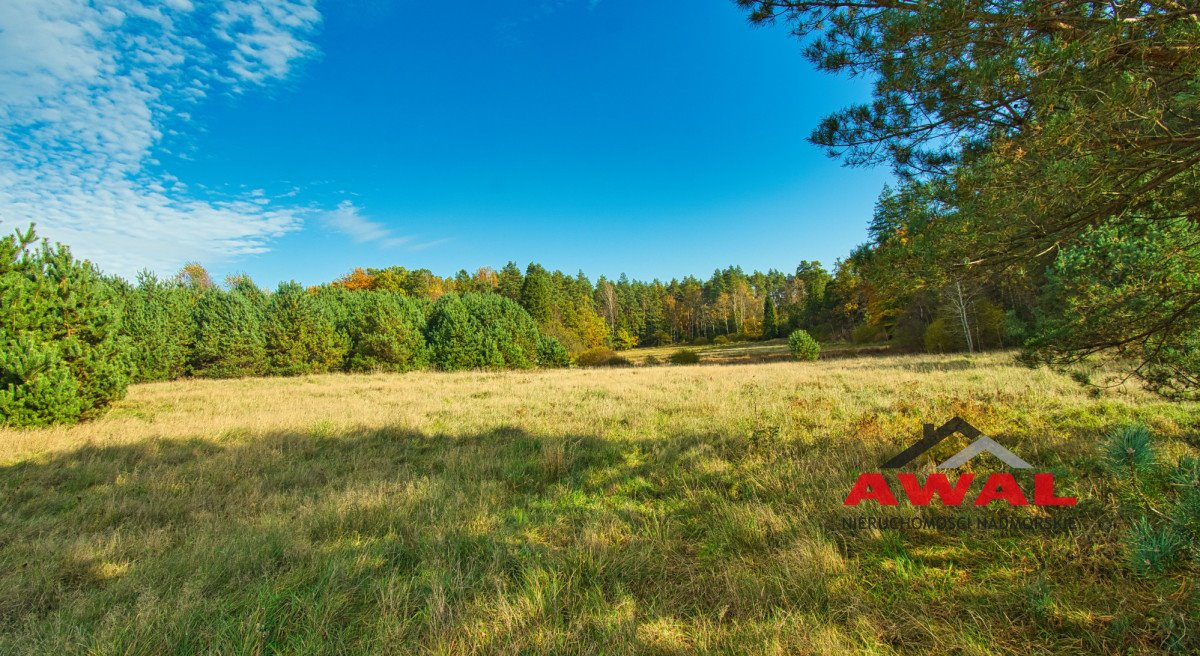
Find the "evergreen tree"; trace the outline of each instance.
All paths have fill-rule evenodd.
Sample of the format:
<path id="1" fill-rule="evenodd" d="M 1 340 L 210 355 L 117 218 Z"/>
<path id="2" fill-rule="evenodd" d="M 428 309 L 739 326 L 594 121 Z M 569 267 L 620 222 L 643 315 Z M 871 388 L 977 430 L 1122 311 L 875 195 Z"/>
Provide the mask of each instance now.
<path id="1" fill-rule="evenodd" d="M 269 372 L 278 375 L 294 375 L 325 372 L 340 368 L 349 349 L 348 338 L 336 330 L 334 320 L 314 295 L 307 292 L 296 282 L 280 283 L 267 302 L 263 332 Z"/>
<path id="2" fill-rule="evenodd" d="M 478 368 L 486 366 L 484 353 L 486 349 L 482 326 L 468 310 L 461 297 L 455 294 L 449 294 L 440 298 L 433 305 L 425 333 L 430 353 L 431 362 L 438 368 L 449 371 Z"/>
<path id="3" fill-rule="evenodd" d="M 527 269 L 521 290 L 520 299 L 520 305 L 541 325 L 548 323 L 552 317 L 553 299 L 553 290 L 549 274 L 539 265 L 531 263 Z"/>
<path id="4" fill-rule="evenodd" d="M 477 323 L 483 327 L 485 354 L 482 359 L 485 367 L 502 368 L 530 368 L 536 366 L 538 359 L 539 335 L 537 326 L 530 315 L 518 304 L 493 294 L 470 294 L 462 296 L 462 301 Z"/>
<path id="5" fill-rule="evenodd" d="M 95 415 L 124 395 L 129 379 L 127 341 L 120 333 L 120 298 L 112 282 L 102 278 L 88 262 L 74 259 L 66 247 L 42 242 L 38 248 L 32 226 L 27 232 L 0 239 L 0 307 L 5 308 L 0 326 L 0 424 L 32 426 L 72 422 Z"/>
<path id="6" fill-rule="evenodd" d="M 1034 335 L 1029 360 L 1066 366 L 1103 356 L 1167 394 L 1200 396 L 1200 359 L 1194 358 L 1200 320 L 1200 287 L 1189 272 L 1197 262 L 1194 241 L 1200 209 L 1200 133 L 1195 128 L 1200 111 L 1195 72 L 1200 69 L 1200 34 L 1196 4 L 1169 0 L 1057 3 L 999 0 L 993 2 L 864 0 L 860 1 L 738 0 L 755 22 L 786 22 L 794 35 L 807 41 L 806 56 L 822 70 L 873 77 L 872 100 L 842 109 L 819 123 L 810 139 L 850 165 L 890 164 L 903 182 L 902 201 L 911 202 L 914 187 L 922 206 L 891 226 L 885 240 L 890 246 L 963 276 L 965 270 L 1000 288 L 1006 278 L 1036 277 L 1048 269 L 1074 272 L 1078 280 L 1054 282 L 1040 309 L 1044 331 Z M 1168 257 L 1143 260 L 1136 285 L 1115 278 L 1100 262 L 1128 263 L 1157 248 L 1147 226 L 1172 230 L 1181 221 L 1183 237 L 1168 244 Z M 1122 293 L 1105 293 L 1110 283 Z M 1081 268 L 1080 255 L 1092 258 Z M 1092 308 L 1097 314 L 1072 314 Z"/>
<path id="7" fill-rule="evenodd" d="M 187 372 L 187 359 L 193 334 L 190 292 L 178 282 L 163 282 L 149 272 L 141 272 L 136 288 L 124 285 L 123 333 L 130 339 L 130 357 L 133 368 L 133 381 L 140 382 L 171 380 L 182 377 Z"/>
<path id="8" fill-rule="evenodd" d="M 263 308 L 256 305 L 252 296 L 239 289 L 225 291 L 218 288 L 212 288 L 202 292 L 196 301 L 193 312 L 195 329 L 194 345 L 189 362 L 189 367 L 194 376 L 224 378 L 263 375 L 268 367 L 262 323 Z"/>
<path id="9" fill-rule="evenodd" d="M 774 339 L 777 335 L 777 327 L 778 321 L 775 303 L 770 293 L 764 294 L 763 323 L 763 330 L 762 328 L 763 339 Z"/>
<path id="10" fill-rule="evenodd" d="M 400 293 L 376 291 L 372 292 L 348 292 L 343 298 L 347 305 L 346 330 L 350 343 L 348 367 L 351 371 L 362 372 L 387 371 L 403 372 L 423 367 L 428 363 L 428 352 L 424 332 L 426 324 L 424 302 L 411 299 Z"/>
<path id="11" fill-rule="evenodd" d="M 557 340 L 552 337 L 545 335 L 540 335 L 538 342 L 538 365 L 547 368 L 563 368 L 570 366 L 570 356 L 568 350 Z"/>
<path id="12" fill-rule="evenodd" d="M 434 304 L 426 332 L 433 364 L 444 370 L 488 368 L 527 368 L 535 366 L 539 362 L 540 342 L 536 324 L 524 309 L 506 298 L 492 294 L 479 294 L 457 295 L 445 295 Z"/>
<path id="13" fill-rule="evenodd" d="M 521 292 L 524 281 L 523 275 L 515 262 L 509 261 L 501 270 L 498 275 L 497 293 L 511 300 L 519 302 L 521 298 Z"/>

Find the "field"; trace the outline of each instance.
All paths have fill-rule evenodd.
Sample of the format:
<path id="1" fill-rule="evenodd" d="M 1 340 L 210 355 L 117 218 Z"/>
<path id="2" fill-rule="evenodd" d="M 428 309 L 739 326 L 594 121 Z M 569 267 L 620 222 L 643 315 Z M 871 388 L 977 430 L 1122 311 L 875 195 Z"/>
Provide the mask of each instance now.
<path id="1" fill-rule="evenodd" d="M 773 340 L 734 342 L 719 345 L 681 346 L 677 345 L 656 347 L 640 348 L 619 352 L 620 355 L 636 365 L 642 365 L 649 361 L 667 362 L 667 357 L 680 350 L 694 351 L 701 359 L 701 364 L 741 364 L 791 361 L 792 357 L 788 349 L 786 338 Z M 844 343 L 822 344 L 822 358 L 827 359 L 836 359 L 866 355 L 875 355 L 887 353 L 887 346 L 875 344 L 855 345 Z"/>
<path id="2" fill-rule="evenodd" d="M 1196 448 L 1197 406 L 1166 403 L 1134 388 L 1092 393 L 1061 375 L 1019 368 L 1002 352 L 977 357 L 879 356 L 800 363 L 450 374 L 428 373 L 178 382 L 138 386 L 103 419 L 74 427 L 0 433 L 0 653 L 440 653 L 1089 654 L 1188 651 L 1200 644 L 1200 594 L 1189 571 L 1141 579 L 1127 569 L 1121 500 L 1098 465 L 1098 441 L 1111 426 L 1138 418 L 1156 430 L 1168 455 Z M 1051 535 L 1014 531 L 850 530 L 838 520 L 885 512 L 841 506 L 851 482 L 918 438 L 922 421 L 940 423 L 957 414 L 1061 480 L 1059 493 L 1079 496 L 1079 507 L 1054 510 L 1083 520 L 1079 532 Z M 1046 510 L 961 508 L 929 512 L 1028 515 Z M 986 471 L 997 462 L 977 458 L 971 465 Z M 934 459 L 922 459 L 916 472 L 931 472 Z M 906 517 L 916 511 L 902 505 L 889 515 Z"/>

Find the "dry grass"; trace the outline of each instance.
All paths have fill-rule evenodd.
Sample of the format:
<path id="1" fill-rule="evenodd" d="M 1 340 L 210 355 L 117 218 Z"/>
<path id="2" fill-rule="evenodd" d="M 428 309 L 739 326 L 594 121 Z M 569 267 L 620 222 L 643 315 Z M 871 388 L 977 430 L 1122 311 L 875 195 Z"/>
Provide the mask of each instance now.
<path id="1" fill-rule="evenodd" d="M 1059 375 L 1015 367 L 1006 353 L 975 357 L 898 356 L 805 363 L 489 373 L 380 375 L 167 383 L 135 387 L 114 412 L 88 425 L 32 431 L 0 431 L 0 652 L 129 653 L 848 653 L 1117 653 L 1196 644 L 1198 595 L 1185 576 L 1138 580 L 1124 570 L 1120 528 L 1064 535 L 849 532 L 838 528 L 842 498 L 857 472 L 870 470 L 919 435 L 921 423 L 960 415 L 1033 462 L 1064 474 L 1083 519 L 1111 516 L 1117 504 L 1095 464 L 1095 442 L 1110 426 L 1135 418 L 1148 422 L 1177 450 L 1195 448 L 1196 406 L 1165 403 L 1133 388 L 1094 395 Z"/>
<path id="2" fill-rule="evenodd" d="M 619 352 L 620 356 L 639 366 L 656 361 L 664 364 L 670 355 L 682 349 L 694 352 L 700 356 L 702 364 L 719 364 L 724 365 L 775 362 L 789 362 L 793 360 L 785 338 L 763 341 L 745 341 L 695 346 L 674 345 L 639 348 Z M 863 355 L 881 355 L 887 353 L 889 346 L 879 344 L 858 345 L 846 343 L 823 343 L 821 358 L 826 359 L 838 359 Z"/>

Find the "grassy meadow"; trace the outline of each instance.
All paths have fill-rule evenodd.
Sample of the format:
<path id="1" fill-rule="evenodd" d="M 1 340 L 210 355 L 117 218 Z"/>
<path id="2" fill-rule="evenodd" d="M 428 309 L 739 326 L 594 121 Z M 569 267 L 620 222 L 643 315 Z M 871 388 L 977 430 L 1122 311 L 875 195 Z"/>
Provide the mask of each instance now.
<path id="1" fill-rule="evenodd" d="M 620 356 L 636 365 L 658 362 L 666 363 L 671 355 L 681 350 L 692 351 L 700 357 L 702 364 L 744 364 L 768 362 L 789 362 L 794 359 L 789 350 L 786 338 L 761 341 L 735 341 L 722 344 L 708 344 L 696 346 L 675 345 L 639 348 L 619 352 Z M 846 343 L 824 343 L 822 347 L 821 358 L 829 359 L 884 354 L 888 349 L 887 345 L 877 344 L 858 345 Z"/>
<path id="2" fill-rule="evenodd" d="M 1192 569 L 1151 578 L 1136 577 L 1126 566 L 1124 501 L 1098 465 L 1098 442 L 1109 428 L 1135 418 L 1154 428 L 1167 455 L 1197 449 L 1198 406 L 1168 403 L 1132 387 L 1092 393 L 1060 374 L 1017 367 L 1009 353 L 975 356 L 875 356 L 813 362 L 393 375 L 330 375 L 284 379 L 194 380 L 135 386 L 116 408 L 97 421 L 70 427 L 0 432 L 0 653 L 164 654 L 493 653 L 1031 654 L 1184 653 L 1200 648 L 1200 594 Z M 1059 493 L 1079 496 L 1079 507 L 1052 510 L 1080 518 L 1085 528 L 1069 533 L 847 530 L 838 521 L 848 516 L 909 516 L 913 507 L 845 509 L 841 503 L 853 480 L 919 438 L 922 422 L 940 423 L 957 414 L 1060 479 Z M 926 512 L 1046 515 L 1043 509 L 963 508 Z M 924 457 L 915 471 L 927 475 L 937 459 Z M 937 448 L 948 455 L 965 444 L 960 438 Z M 981 457 L 970 464 L 983 473 L 994 462 Z"/>

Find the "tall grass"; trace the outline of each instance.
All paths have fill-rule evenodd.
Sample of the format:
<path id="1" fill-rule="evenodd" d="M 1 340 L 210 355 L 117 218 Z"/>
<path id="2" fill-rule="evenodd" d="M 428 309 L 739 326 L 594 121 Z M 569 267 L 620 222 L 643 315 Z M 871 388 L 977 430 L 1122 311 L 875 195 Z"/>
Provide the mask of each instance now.
<path id="1" fill-rule="evenodd" d="M 116 410 L 93 424 L 0 434 L 0 653 L 773 653 L 1124 653 L 1196 648 L 1199 603 L 1191 569 L 1157 578 L 1138 577 L 1124 568 L 1124 526 L 1098 527 L 1118 507 L 1100 467 L 1099 437 L 1113 425 L 1136 420 L 1153 428 L 1167 451 L 1195 450 L 1196 406 L 1164 403 L 1134 388 L 1093 395 L 1057 374 L 1014 367 L 1006 354 L 968 358 L 911 356 L 800 363 L 455 374 L 337 375 L 292 379 L 181 382 L 136 386 Z M 1047 470 L 1064 472 L 1062 493 L 1080 496 L 1076 511 L 1090 529 L 1064 534 L 842 531 L 842 499 L 858 471 L 869 471 L 920 435 L 920 423 L 941 421 L 959 415 Z"/>

